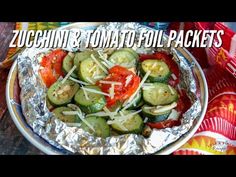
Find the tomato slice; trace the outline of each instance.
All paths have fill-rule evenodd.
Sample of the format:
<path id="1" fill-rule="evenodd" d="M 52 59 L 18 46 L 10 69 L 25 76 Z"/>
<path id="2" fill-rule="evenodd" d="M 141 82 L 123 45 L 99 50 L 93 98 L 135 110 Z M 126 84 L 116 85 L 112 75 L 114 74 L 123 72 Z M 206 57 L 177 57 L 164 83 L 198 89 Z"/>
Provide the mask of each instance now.
<path id="1" fill-rule="evenodd" d="M 172 58 L 173 56 L 169 54 L 168 54 L 165 52 L 155 52 L 157 53 L 146 55 L 148 54 L 141 55 L 139 59 L 141 60 L 139 61 L 143 61 L 147 59 L 156 59 L 164 61 L 169 67 L 171 72 L 176 76 L 176 79 L 175 79 L 171 77 L 170 78 L 168 83 L 172 86 L 176 86 L 179 82 L 179 76 L 180 74 L 178 66 L 173 60 Z"/>
<path id="2" fill-rule="evenodd" d="M 61 49 L 56 49 L 43 57 L 41 63 L 42 69 L 39 71 L 42 78 L 42 79 L 47 87 L 49 87 L 61 76 L 63 76 L 62 65 L 63 60 L 67 54 L 67 52 Z"/>
<path id="3" fill-rule="evenodd" d="M 134 73 L 126 68 L 119 65 L 117 65 L 109 69 L 109 73 L 112 74 L 117 74 L 121 76 L 125 76 L 129 75 L 134 74 Z"/>
<path id="4" fill-rule="evenodd" d="M 57 49 L 59 50 L 54 50 L 56 51 L 52 52 L 50 58 L 52 58 L 52 66 L 56 73 L 57 74 L 60 76 L 64 75 L 63 74 L 62 67 L 62 63 L 64 59 L 67 54 L 68 53 L 60 49 Z"/>
<path id="5" fill-rule="evenodd" d="M 137 89 L 140 83 L 140 77 L 136 75 L 131 71 L 130 72 L 127 68 L 117 65 L 109 69 L 109 75 L 104 79 L 102 80 L 107 81 L 119 82 L 122 84 L 120 85 L 115 85 L 114 90 L 114 97 L 112 100 L 110 97 L 106 97 L 107 105 L 105 106 L 110 107 L 116 104 L 117 101 L 121 101 L 122 102 L 129 98 Z M 103 84 L 98 81 L 97 85 L 99 85 L 102 91 L 106 93 L 109 93 L 109 90 L 111 86 L 111 84 Z M 126 86 L 126 80 L 127 76 L 132 76 L 132 78 L 128 84 Z"/>
<path id="6" fill-rule="evenodd" d="M 55 81 L 56 83 L 57 78 L 55 76 L 54 78 L 53 71 L 51 68 L 47 67 L 44 68 L 39 71 L 43 81 L 47 87 L 47 88 L 51 86 Z"/>

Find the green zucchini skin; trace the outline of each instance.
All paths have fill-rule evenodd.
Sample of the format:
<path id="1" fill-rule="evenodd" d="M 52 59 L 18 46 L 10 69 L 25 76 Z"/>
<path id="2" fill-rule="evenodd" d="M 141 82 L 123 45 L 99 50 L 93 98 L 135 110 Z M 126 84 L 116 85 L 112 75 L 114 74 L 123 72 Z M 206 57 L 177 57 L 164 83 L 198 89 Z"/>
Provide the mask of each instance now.
<path id="1" fill-rule="evenodd" d="M 133 49 L 120 49 L 112 53 L 112 55 L 107 59 L 116 65 L 119 65 L 127 68 L 131 68 L 136 67 L 138 57 L 137 59 L 137 56 L 133 53 L 136 51 L 130 52 L 132 51 L 129 51 Z"/>
<path id="2" fill-rule="evenodd" d="M 48 99 L 53 106 L 62 106 L 67 104 L 71 102 L 74 96 L 78 90 L 79 89 L 79 85 L 76 83 L 70 80 L 66 80 L 64 84 L 61 83 L 61 81 L 58 81 L 56 82 L 48 89 L 47 94 Z"/>
<path id="3" fill-rule="evenodd" d="M 97 52 L 90 50 L 83 50 L 85 51 L 75 53 L 75 56 L 73 60 L 74 65 L 78 66 L 76 67 L 78 68 L 74 71 L 78 73 L 79 69 L 80 63 L 84 60 L 91 57 L 91 53 L 92 55 L 93 53 L 96 58 L 98 56 Z"/>
<path id="4" fill-rule="evenodd" d="M 96 83 L 96 81 L 100 80 L 105 77 L 106 75 L 106 74 L 97 64 L 91 57 L 88 58 L 80 62 L 79 67 L 78 75 L 81 80 L 92 84 Z M 96 75 L 97 77 L 97 75 L 101 76 L 103 78 L 95 78 Z M 100 61 L 100 59 L 96 58 L 98 61 L 99 63 Z M 91 71 L 91 68 L 95 68 L 94 67 L 96 68 Z M 93 83 L 90 82 L 92 81 Z"/>
<path id="5" fill-rule="evenodd" d="M 143 98 L 146 103 L 150 105 L 156 106 L 161 105 L 166 105 L 178 100 L 178 94 L 176 90 L 172 86 L 162 83 L 153 83 L 153 88 L 150 88 L 146 90 L 143 90 Z"/>
<path id="6" fill-rule="evenodd" d="M 168 66 L 164 61 L 153 59 L 147 59 L 141 63 L 140 71 L 142 75 L 145 75 L 147 71 L 151 71 L 151 73 L 148 78 L 148 81 L 151 82 L 167 82 L 171 74 L 170 70 Z"/>
<path id="7" fill-rule="evenodd" d="M 75 102 L 80 108 L 82 111 L 88 114 L 98 112 L 102 110 L 106 104 L 106 100 L 104 96 L 104 95 L 99 94 L 86 91 L 87 95 L 89 99 L 87 100 L 84 92 L 82 88 L 80 88 L 76 94 L 74 98 Z M 99 87 L 95 86 L 86 86 L 83 88 L 95 89 L 93 90 L 101 91 Z"/>
<path id="8" fill-rule="evenodd" d="M 138 53 L 131 48 L 123 48 L 119 50 L 122 51 L 127 51 L 131 53 L 137 60 L 139 57 Z"/>
<path id="9" fill-rule="evenodd" d="M 95 132 L 94 132 L 83 122 L 81 123 L 81 127 L 84 131 L 88 132 L 93 135 L 97 137 L 100 137 L 105 138 L 110 136 L 110 128 L 108 124 L 107 124 L 105 119 L 100 117 L 90 116 L 92 117 L 89 117 L 85 118 L 88 123 L 94 128 Z"/>
<path id="10" fill-rule="evenodd" d="M 116 123 L 112 124 L 111 123 L 111 127 L 113 128 L 113 130 L 120 134 L 127 134 L 131 133 L 140 134 L 142 132 L 143 128 L 144 125 L 143 120 L 139 114 L 134 115 L 132 118 L 131 118 L 124 122 L 123 125 L 127 130 L 127 131 L 120 128 Z M 127 111 L 123 111 L 124 115 L 134 112 L 135 111 L 129 110 L 125 110 Z"/>
<path id="11" fill-rule="evenodd" d="M 73 63 L 74 58 L 73 58 L 72 54 L 67 54 L 67 55 L 64 59 L 62 64 L 62 68 L 65 75 L 71 70 L 74 65 L 74 61 Z M 77 79 L 78 77 L 77 72 L 74 71 L 71 75 L 71 77 L 75 78 Z"/>
<path id="12" fill-rule="evenodd" d="M 74 111 L 70 108 L 66 107 L 57 107 L 59 108 L 55 108 L 52 112 L 54 113 L 57 118 L 66 123 L 79 123 L 81 120 L 77 117 L 79 116 L 73 115 L 65 115 L 64 116 L 63 111 Z"/>
<path id="13" fill-rule="evenodd" d="M 137 95 L 136 101 L 130 106 L 126 109 L 131 110 L 141 107 L 139 106 L 142 106 L 143 102 L 142 97 L 142 92 L 140 91 Z"/>
<path id="14" fill-rule="evenodd" d="M 142 113 L 143 117 L 147 117 L 148 118 L 148 122 L 154 122 L 152 123 L 159 122 L 163 121 L 167 119 L 171 111 L 171 110 L 159 113 L 154 113 L 150 110 L 152 109 L 145 109 L 150 106 L 147 105 L 144 105 L 142 108 Z"/>

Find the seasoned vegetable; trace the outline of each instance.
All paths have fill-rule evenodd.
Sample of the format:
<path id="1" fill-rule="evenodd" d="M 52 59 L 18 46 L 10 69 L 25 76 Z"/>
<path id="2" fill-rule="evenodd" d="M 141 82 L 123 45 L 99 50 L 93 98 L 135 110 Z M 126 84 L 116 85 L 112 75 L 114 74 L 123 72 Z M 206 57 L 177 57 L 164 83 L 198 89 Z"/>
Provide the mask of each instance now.
<path id="1" fill-rule="evenodd" d="M 100 80 L 106 76 L 106 68 L 101 64 L 99 59 L 93 56 L 94 57 L 90 57 L 82 61 L 81 62 L 79 65 L 79 78 L 82 80 L 91 84 L 95 84 L 96 82 L 96 81 Z"/>
<path id="2" fill-rule="evenodd" d="M 169 110 L 161 112 L 155 112 L 155 107 L 151 107 L 147 105 L 145 105 L 142 107 L 142 111 L 143 117 L 147 117 L 148 118 L 148 122 L 159 122 L 167 119 L 171 111 L 172 110 Z"/>
<path id="3" fill-rule="evenodd" d="M 69 126 L 75 126 L 80 127 L 94 136 L 104 138 L 111 136 L 117 136 L 121 134 L 127 134 L 131 133 L 140 134 L 147 137 L 151 134 L 152 128 L 165 128 L 179 124 L 179 117 L 184 109 L 182 103 L 182 98 L 178 99 L 179 96 L 175 88 L 179 81 L 179 71 L 174 62 L 171 55 L 161 52 L 157 52 L 150 55 L 144 54 L 139 54 L 131 48 L 120 48 L 122 49 L 98 50 L 99 51 L 89 49 L 73 53 L 58 49 L 54 50 L 42 58 L 40 62 L 40 74 L 45 84 L 49 88 L 47 92 L 47 106 L 54 114 L 59 119 L 64 122 Z M 58 79 L 61 75 L 64 79 Z"/>
<path id="4" fill-rule="evenodd" d="M 66 74 L 71 70 L 74 65 L 74 61 L 73 63 L 74 56 L 73 55 L 75 54 L 68 53 L 66 57 L 64 58 L 62 67 L 65 74 Z M 77 73 L 78 72 L 73 72 L 70 76 L 74 78 L 78 78 Z"/>
<path id="5" fill-rule="evenodd" d="M 168 79 L 171 73 L 169 69 L 169 68 L 166 63 L 160 60 L 150 59 L 148 60 L 146 60 L 141 63 L 141 72 L 142 72 L 144 76 L 147 71 L 151 71 L 151 73 L 148 78 L 149 81 L 152 82 L 166 82 Z"/>
<path id="6" fill-rule="evenodd" d="M 177 100 L 178 98 L 178 94 L 176 90 L 172 87 L 169 85 L 162 83 L 153 83 L 151 87 L 150 85 L 150 88 L 143 90 L 143 98 L 145 102 L 151 105 L 157 106 L 158 105 L 164 105 L 169 104 Z"/>
<path id="7" fill-rule="evenodd" d="M 61 49 L 58 49 L 51 52 L 43 57 L 40 63 L 41 66 L 39 72 L 41 76 L 43 81 L 47 87 L 48 88 L 54 83 L 55 83 L 60 76 L 63 76 L 62 67 L 62 63 L 64 58 L 67 54 L 67 52 Z"/>
<path id="8" fill-rule="evenodd" d="M 101 92 L 101 90 L 99 87 L 95 86 L 84 86 L 84 87 L 79 89 L 79 90 L 76 94 L 74 99 L 75 99 L 76 104 L 79 106 L 82 111 L 88 114 L 89 113 L 94 113 L 102 110 L 105 105 L 106 105 L 106 101 L 104 95 L 98 93 L 96 92 Z"/>
<path id="9" fill-rule="evenodd" d="M 114 91 L 113 89 L 111 89 L 111 84 L 108 84 L 103 82 L 99 82 L 99 86 L 100 86 L 102 91 L 106 93 L 114 92 L 114 97 L 106 97 L 107 102 L 107 106 L 110 107 L 116 104 L 117 101 L 121 101 L 122 102 L 126 100 L 128 98 L 135 92 L 138 87 L 140 82 L 140 78 L 131 71 L 130 72 L 127 68 L 117 65 L 109 69 L 109 75 L 104 79 L 102 81 L 113 83 L 116 83 L 114 87 Z"/>
<path id="10" fill-rule="evenodd" d="M 58 81 L 55 83 L 48 89 L 47 96 L 50 102 L 51 103 L 56 106 L 61 106 L 71 102 L 72 100 L 72 99 L 78 90 L 79 89 L 79 85 L 76 83 L 70 80 L 66 80 L 64 84 L 61 83 L 61 81 Z"/>
<path id="11" fill-rule="evenodd" d="M 118 132 L 123 134 L 124 133 L 136 133 L 138 134 L 142 132 L 143 126 L 143 121 L 139 114 L 137 114 L 133 115 L 134 111 L 130 111 L 132 110 L 128 111 L 123 111 L 123 116 L 115 122 L 116 123 L 111 124 L 112 128 Z M 122 122 L 121 118 L 122 119 L 123 117 L 124 121 Z"/>
<path id="12" fill-rule="evenodd" d="M 74 65 L 78 66 L 76 67 L 79 68 L 79 66 L 80 62 L 88 58 L 90 58 L 91 54 L 95 54 L 94 55 L 96 58 L 98 56 L 97 52 L 90 50 L 84 50 L 86 51 L 78 52 L 76 53 L 74 59 Z"/>
<path id="13" fill-rule="evenodd" d="M 51 112 L 53 112 L 57 118 L 66 123 L 76 123 L 80 122 L 80 120 L 78 116 L 76 115 L 64 115 L 63 112 L 66 111 L 74 111 L 70 108 L 66 107 L 59 107 L 55 109 Z"/>
<path id="14" fill-rule="evenodd" d="M 133 52 L 129 51 L 133 49 L 129 49 L 123 50 L 125 49 L 121 49 L 116 51 L 109 57 L 109 61 L 110 61 L 115 64 L 118 65 L 128 68 L 136 67 L 137 59 L 137 58 L 134 53 L 134 50 Z"/>
<path id="15" fill-rule="evenodd" d="M 131 48 L 123 48 L 119 50 L 122 51 L 127 51 L 130 52 L 137 60 L 139 57 L 139 56 L 136 51 L 135 51 Z"/>
<path id="16" fill-rule="evenodd" d="M 141 106 L 142 106 L 143 103 L 142 98 L 142 94 L 140 90 L 137 95 L 134 99 L 135 100 L 133 104 L 129 107 L 126 109 L 131 109 L 129 110 L 137 108 Z"/>
<path id="17" fill-rule="evenodd" d="M 109 136 L 110 136 L 110 128 L 106 122 L 106 120 L 100 117 L 93 117 L 95 116 L 86 118 L 86 121 L 93 127 L 94 131 L 89 128 L 84 122 L 81 124 L 81 128 L 86 131 L 94 135 L 95 136 L 105 138 Z"/>

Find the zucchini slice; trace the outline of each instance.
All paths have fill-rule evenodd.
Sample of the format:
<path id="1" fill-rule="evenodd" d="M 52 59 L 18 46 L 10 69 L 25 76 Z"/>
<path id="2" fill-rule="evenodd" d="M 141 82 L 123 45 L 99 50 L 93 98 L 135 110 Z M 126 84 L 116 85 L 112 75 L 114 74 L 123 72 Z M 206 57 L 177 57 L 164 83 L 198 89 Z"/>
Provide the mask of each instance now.
<path id="1" fill-rule="evenodd" d="M 119 50 L 122 51 L 127 51 L 131 53 L 137 60 L 139 57 L 138 53 L 135 52 L 137 51 L 135 51 L 131 48 L 123 48 Z"/>
<path id="2" fill-rule="evenodd" d="M 163 105 L 169 104 L 177 100 L 178 98 L 178 94 L 176 90 L 171 86 L 163 83 L 154 83 L 151 85 L 153 86 L 148 89 L 143 90 L 143 98 L 145 102 L 149 104 L 154 106 Z"/>
<path id="3" fill-rule="evenodd" d="M 80 88 L 78 92 L 76 94 L 74 98 L 74 99 L 76 103 L 80 108 L 82 111 L 88 114 L 90 113 L 94 113 L 102 110 L 103 108 L 106 104 L 105 96 L 97 93 L 90 92 L 85 90 L 87 88 L 90 89 L 97 91 L 101 91 L 99 87 L 97 86 L 84 86 L 83 88 Z"/>
<path id="4" fill-rule="evenodd" d="M 134 53 L 132 53 L 126 49 L 127 50 L 121 49 L 116 51 L 108 58 L 110 59 L 107 59 L 116 65 L 119 65 L 127 68 L 131 68 L 136 67 L 137 59 L 137 57 L 135 57 Z"/>
<path id="5" fill-rule="evenodd" d="M 133 109 L 140 107 L 142 103 L 142 93 L 140 90 L 137 95 L 134 99 L 135 99 L 134 103 L 127 108 L 128 109 L 130 110 Z"/>
<path id="6" fill-rule="evenodd" d="M 63 72 L 66 74 L 71 70 L 74 65 L 73 59 L 74 59 L 72 55 L 71 54 L 67 54 L 67 55 L 64 59 L 62 64 Z M 79 72 L 75 72 L 76 70 L 70 75 L 74 78 L 78 78 L 77 73 Z"/>
<path id="7" fill-rule="evenodd" d="M 144 61 L 141 63 L 141 71 L 143 75 L 145 75 L 147 71 L 151 71 L 151 73 L 148 78 L 149 81 L 152 82 L 167 82 L 171 74 L 170 70 L 168 66 L 164 61 L 153 59 L 149 59 Z"/>
<path id="8" fill-rule="evenodd" d="M 110 136 L 110 128 L 108 124 L 107 125 L 106 120 L 100 117 L 96 117 L 92 116 L 93 117 L 87 117 L 86 120 L 93 128 L 95 131 L 95 132 L 88 127 L 84 122 L 82 122 L 81 127 L 84 131 L 88 132 L 93 135 L 99 137 L 105 138 L 109 136 Z"/>
<path id="9" fill-rule="evenodd" d="M 52 111 L 55 115 L 57 118 L 66 123 L 77 123 L 81 122 L 81 121 L 77 115 L 65 115 L 64 116 L 63 111 L 74 111 L 70 108 L 66 107 L 59 107 L 57 108 Z"/>
<path id="10" fill-rule="evenodd" d="M 79 78 L 84 81 L 95 85 L 96 81 L 100 80 L 106 76 L 106 74 L 98 65 L 91 57 L 88 58 L 82 61 L 81 62 L 79 65 Z M 99 63 L 100 61 L 100 59 L 96 58 Z M 103 66 L 104 68 L 106 67 L 104 66 Z"/>
<path id="11" fill-rule="evenodd" d="M 91 54 L 94 54 L 97 58 L 98 54 L 94 51 L 90 50 L 84 50 L 86 51 L 78 52 L 76 53 L 74 59 L 74 65 L 78 66 L 76 67 L 79 68 L 79 66 L 80 62 L 88 58 L 90 58 Z"/>
<path id="12" fill-rule="evenodd" d="M 76 83 L 70 80 L 66 80 L 64 84 L 61 83 L 61 81 L 58 81 L 53 84 L 48 90 L 47 92 L 47 96 L 51 104 L 55 106 L 61 106 L 69 103 L 73 100 L 72 99 L 78 90 L 79 89 L 79 85 Z"/>
<path id="13" fill-rule="evenodd" d="M 155 107 L 151 107 L 153 108 L 149 107 L 151 106 L 145 105 L 142 107 L 142 111 L 143 117 L 147 117 L 148 118 L 148 122 L 159 122 L 163 121 L 167 119 L 171 111 L 172 110 L 162 111 L 164 112 L 155 113 Z"/>
<path id="14" fill-rule="evenodd" d="M 126 119 L 123 123 L 115 123 L 111 124 L 111 127 L 117 132 L 121 134 L 135 133 L 138 134 L 142 132 L 143 126 L 144 125 L 143 120 L 140 116 L 139 114 L 136 114 L 134 115 L 130 118 Z M 134 112 L 133 110 L 127 110 L 122 112 L 124 113 L 122 114 L 127 115 Z M 124 129 L 118 124 L 122 124 L 122 126 L 126 129 Z M 119 121 L 118 119 L 117 121 Z"/>

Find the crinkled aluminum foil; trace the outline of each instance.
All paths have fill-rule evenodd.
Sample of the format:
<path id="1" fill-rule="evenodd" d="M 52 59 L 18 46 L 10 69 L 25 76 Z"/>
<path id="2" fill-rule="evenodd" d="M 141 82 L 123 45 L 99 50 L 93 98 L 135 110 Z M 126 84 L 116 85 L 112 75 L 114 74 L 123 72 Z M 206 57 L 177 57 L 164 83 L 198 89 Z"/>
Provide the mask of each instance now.
<path id="1" fill-rule="evenodd" d="M 200 99 L 195 94 L 197 89 L 196 82 L 191 69 L 191 65 L 180 52 L 173 48 L 165 48 L 151 49 L 142 48 L 137 50 L 139 52 L 152 52 L 155 50 L 164 50 L 170 52 L 174 56 L 173 58 L 179 66 L 181 73 L 181 79 L 180 87 L 185 89 L 192 103 L 191 108 L 183 114 L 182 122 L 180 126 L 158 130 L 154 128 L 149 138 L 144 138 L 142 135 L 130 134 L 109 137 L 105 139 L 93 136 L 77 127 L 70 127 L 55 117 L 46 107 L 46 89 L 39 76 L 38 70 L 39 68 L 38 56 L 49 49 L 41 49 L 29 48 L 24 50 L 18 57 L 18 72 L 19 82 L 21 89 L 21 93 L 20 95 L 23 112 L 27 122 L 37 134 L 44 138 L 46 141 L 60 149 L 64 150 L 70 154 L 135 154 L 139 155 L 144 154 L 152 154 L 162 149 L 171 143 L 179 139 L 184 134 L 189 131 L 193 124 L 193 121 L 200 115 L 201 109 Z M 137 23 L 108 23 L 105 25 L 99 26 L 97 30 L 131 29 L 139 32 L 144 29 L 146 30 L 150 29 Z M 167 38 L 165 35 L 163 42 L 165 42 Z M 80 50 L 84 50 L 82 46 Z"/>

